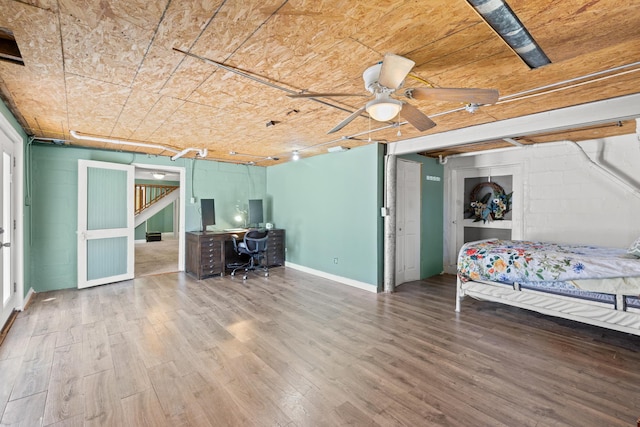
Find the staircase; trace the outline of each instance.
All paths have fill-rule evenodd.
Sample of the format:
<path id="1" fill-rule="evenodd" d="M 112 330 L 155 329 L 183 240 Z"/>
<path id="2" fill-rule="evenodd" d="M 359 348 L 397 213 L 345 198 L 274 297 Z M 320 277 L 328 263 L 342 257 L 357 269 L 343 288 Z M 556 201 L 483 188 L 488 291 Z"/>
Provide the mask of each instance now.
<path id="1" fill-rule="evenodd" d="M 153 184 L 136 184 L 134 196 L 135 198 L 135 228 L 143 223 L 178 199 L 179 191 L 174 191 L 180 187 L 178 186 Z"/>

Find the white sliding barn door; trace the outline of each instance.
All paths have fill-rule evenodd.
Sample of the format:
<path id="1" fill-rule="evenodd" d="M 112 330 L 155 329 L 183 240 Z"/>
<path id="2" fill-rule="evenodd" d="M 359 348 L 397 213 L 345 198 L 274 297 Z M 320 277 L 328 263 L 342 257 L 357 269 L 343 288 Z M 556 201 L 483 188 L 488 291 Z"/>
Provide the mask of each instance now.
<path id="1" fill-rule="evenodd" d="M 134 277 L 134 178 L 134 166 L 85 160 L 79 160 L 78 199 L 78 288 L 82 288 L 131 279 Z"/>
<path id="2" fill-rule="evenodd" d="M 420 279 L 420 229 L 421 201 L 420 180 L 421 164 L 398 159 L 397 164 L 396 209 L 396 285 L 406 282 Z"/>

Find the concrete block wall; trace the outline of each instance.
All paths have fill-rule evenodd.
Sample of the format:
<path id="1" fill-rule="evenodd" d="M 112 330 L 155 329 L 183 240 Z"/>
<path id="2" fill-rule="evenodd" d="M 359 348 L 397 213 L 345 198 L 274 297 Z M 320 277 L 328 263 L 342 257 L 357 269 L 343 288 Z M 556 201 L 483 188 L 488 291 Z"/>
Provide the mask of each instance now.
<path id="1" fill-rule="evenodd" d="M 590 157 L 632 185 L 630 189 L 620 184 L 594 167 L 575 144 L 566 141 L 467 157 L 449 158 L 445 168 L 445 177 L 451 177 L 451 170 L 510 165 L 521 165 L 522 189 L 514 189 L 514 198 L 520 191 L 523 198 L 522 234 L 523 239 L 585 244 L 595 244 L 613 247 L 628 247 L 640 234 L 640 142 L 636 134 L 598 140 L 585 141 L 578 143 Z M 451 200 L 457 195 L 445 194 L 445 203 L 452 210 Z"/>

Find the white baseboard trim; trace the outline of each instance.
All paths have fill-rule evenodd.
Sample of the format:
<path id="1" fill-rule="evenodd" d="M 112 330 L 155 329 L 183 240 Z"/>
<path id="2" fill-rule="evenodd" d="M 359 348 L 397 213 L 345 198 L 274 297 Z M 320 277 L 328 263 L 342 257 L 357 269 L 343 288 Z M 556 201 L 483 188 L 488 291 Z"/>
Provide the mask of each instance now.
<path id="1" fill-rule="evenodd" d="M 363 282 L 328 273 L 323 271 L 317 270 L 311 268 L 285 261 L 285 266 L 294 269 L 317 276 L 324 278 L 370 292 L 377 293 L 377 286 L 373 285 Z"/>
<path id="2" fill-rule="evenodd" d="M 20 311 L 24 311 L 24 308 L 29 304 L 31 299 L 35 293 L 34 289 L 31 287 L 27 293 L 27 294 L 24 299 L 23 302 L 22 306 L 17 308 Z"/>

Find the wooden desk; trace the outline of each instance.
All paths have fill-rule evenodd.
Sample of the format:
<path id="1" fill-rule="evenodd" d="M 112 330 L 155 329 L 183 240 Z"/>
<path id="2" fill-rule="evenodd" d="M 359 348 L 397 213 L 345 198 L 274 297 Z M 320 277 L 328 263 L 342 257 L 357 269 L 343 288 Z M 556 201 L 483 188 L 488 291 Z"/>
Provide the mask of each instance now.
<path id="1" fill-rule="evenodd" d="M 226 265 L 239 260 L 238 255 L 233 251 L 232 240 L 232 235 L 236 234 L 241 240 L 244 236 L 245 231 L 237 232 L 186 232 L 186 272 L 200 280 L 215 275 L 224 275 Z M 268 266 L 283 265 L 285 260 L 285 229 L 273 229 L 269 231 L 267 245 L 266 262 Z"/>

